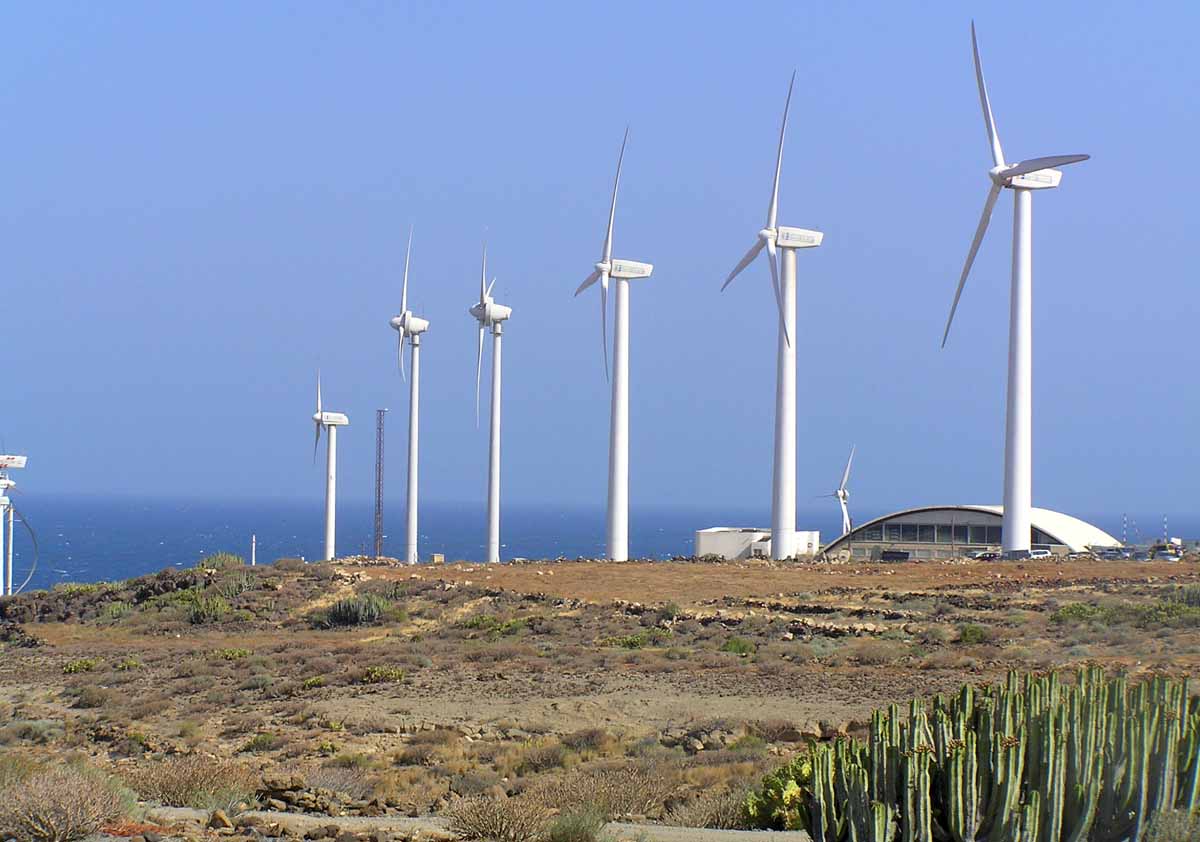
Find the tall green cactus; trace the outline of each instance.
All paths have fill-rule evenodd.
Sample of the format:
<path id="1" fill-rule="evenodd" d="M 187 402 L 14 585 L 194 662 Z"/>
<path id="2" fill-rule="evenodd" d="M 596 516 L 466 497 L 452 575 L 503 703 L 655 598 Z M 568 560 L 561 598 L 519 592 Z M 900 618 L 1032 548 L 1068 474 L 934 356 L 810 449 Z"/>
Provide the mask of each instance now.
<path id="1" fill-rule="evenodd" d="M 921 700 L 913 700 L 905 711 L 895 704 L 872 715 L 870 737 L 865 743 L 851 740 L 812 746 L 802 768 L 811 778 L 787 788 L 776 774 L 765 779 L 763 792 L 751 796 L 747 812 L 763 826 L 781 826 L 776 817 L 800 815 L 770 806 L 770 798 L 802 792 L 808 828 L 817 842 L 1139 842 L 1152 815 L 1168 809 L 1200 810 L 1200 701 L 1189 696 L 1188 683 L 1159 677 L 1131 686 L 1124 676 L 1106 676 L 1100 668 L 1081 669 L 1069 685 L 1055 673 L 1022 676 L 1011 672 L 1004 683 L 978 689 L 967 685 L 951 698 L 935 697 L 928 714 Z"/>

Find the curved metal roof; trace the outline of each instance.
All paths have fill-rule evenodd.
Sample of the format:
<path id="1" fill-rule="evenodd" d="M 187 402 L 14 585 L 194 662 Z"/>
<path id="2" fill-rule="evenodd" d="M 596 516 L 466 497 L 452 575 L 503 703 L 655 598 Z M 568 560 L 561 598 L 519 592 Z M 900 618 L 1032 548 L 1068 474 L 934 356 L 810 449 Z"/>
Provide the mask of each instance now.
<path id="1" fill-rule="evenodd" d="M 1090 547 L 1112 547 L 1121 546 L 1119 541 L 1099 528 L 1073 516 L 1042 508 L 1032 508 L 1031 513 L 1031 525 L 1073 551 L 1082 551 Z M 825 553 L 832 550 L 860 529 L 906 515 L 917 513 L 943 510 L 980 512 L 1003 517 L 1003 505 L 943 505 L 939 506 L 926 506 L 903 510 L 879 517 L 855 527 L 848 535 L 842 536 L 824 548 Z"/>

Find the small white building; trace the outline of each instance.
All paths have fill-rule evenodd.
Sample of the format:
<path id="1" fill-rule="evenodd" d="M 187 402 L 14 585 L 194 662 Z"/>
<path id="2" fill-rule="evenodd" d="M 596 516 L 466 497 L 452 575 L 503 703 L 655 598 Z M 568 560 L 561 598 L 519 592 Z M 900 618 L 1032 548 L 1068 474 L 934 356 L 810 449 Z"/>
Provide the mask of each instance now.
<path id="1" fill-rule="evenodd" d="M 767 528 L 713 527 L 695 531 L 694 553 L 698 557 L 712 555 L 728 560 L 752 558 L 771 558 L 771 531 Z M 794 533 L 797 556 L 814 555 L 820 550 L 820 532 L 815 530 L 807 531 L 798 530 Z"/>

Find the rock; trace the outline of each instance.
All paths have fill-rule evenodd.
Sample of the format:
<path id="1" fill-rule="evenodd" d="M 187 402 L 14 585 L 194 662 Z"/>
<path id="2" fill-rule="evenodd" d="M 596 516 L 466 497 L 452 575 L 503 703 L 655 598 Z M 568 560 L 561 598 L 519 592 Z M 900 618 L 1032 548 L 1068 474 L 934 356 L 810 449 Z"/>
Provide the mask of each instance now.
<path id="1" fill-rule="evenodd" d="M 262 781 L 262 790 L 278 793 L 303 790 L 306 784 L 305 779 L 299 774 L 274 771 L 264 775 Z"/>
<path id="2" fill-rule="evenodd" d="M 221 830 L 223 829 L 232 830 L 234 826 L 226 814 L 224 810 L 218 809 L 212 812 L 206 825 L 210 829 Z"/>
<path id="3" fill-rule="evenodd" d="M 693 754 L 704 750 L 705 746 L 703 742 L 695 737 L 690 737 L 685 744 L 685 750 L 689 753 Z"/>
<path id="4" fill-rule="evenodd" d="M 130 838 L 129 842 L 145 842 L 145 837 L 141 835 L 136 835 Z"/>
<path id="5" fill-rule="evenodd" d="M 162 836 L 156 832 L 148 830 L 141 834 L 146 842 L 162 842 Z"/>
<path id="6" fill-rule="evenodd" d="M 281 800 L 276 798 L 268 798 L 266 801 L 266 806 L 271 810 L 277 812 L 283 812 L 287 810 L 288 804 Z"/>
<path id="7" fill-rule="evenodd" d="M 359 842 L 358 837 L 353 833 L 349 831 L 343 831 L 336 836 L 335 842 Z"/>
<path id="8" fill-rule="evenodd" d="M 327 837 L 327 833 L 325 827 L 315 827 L 308 829 L 304 835 L 304 838 L 308 840 L 322 840 Z"/>

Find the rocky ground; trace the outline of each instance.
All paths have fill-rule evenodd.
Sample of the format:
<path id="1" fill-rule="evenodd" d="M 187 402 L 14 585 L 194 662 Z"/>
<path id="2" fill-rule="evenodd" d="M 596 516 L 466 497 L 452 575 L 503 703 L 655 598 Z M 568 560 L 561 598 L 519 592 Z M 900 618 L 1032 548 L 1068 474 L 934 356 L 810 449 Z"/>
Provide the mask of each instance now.
<path id="1" fill-rule="evenodd" d="M 214 558 L 199 567 L 105 585 L 70 585 L 0 601 L 0 746 L 6 756 L 42 760 L 83 758 L 129 785 L 145 803 L 222 809 L 229 825 L 188 832 L 269 837 L 271 821 L 238 811 L 257 805 L 277 816 L 400 818 L 443 814 L 463 797 L 522 798 L 552 812 L 598 787 L 609 793 L 611 813 L 645 824 L 728 825 L 730 808 L 745 788 L 808 740 L 862 730 L 872 708 L 1000 677 L 1009 669 L 1042 669 L 1096 662 L 1134 672 L 1195 673 L 1200 656 L 1200 587 L 1200 563 L 1188 562 L 928 562 L 888 565 L 543 562 L 486 567 L 463 565 L 413 568 L 357 563 L 309 565 L 289 561 L 253 568 Z M 176 782 L 184 774 L 231 781 L 218 795 Z M 151 837 L 163 831 L 131 824 L 122 835 Z"/>

